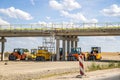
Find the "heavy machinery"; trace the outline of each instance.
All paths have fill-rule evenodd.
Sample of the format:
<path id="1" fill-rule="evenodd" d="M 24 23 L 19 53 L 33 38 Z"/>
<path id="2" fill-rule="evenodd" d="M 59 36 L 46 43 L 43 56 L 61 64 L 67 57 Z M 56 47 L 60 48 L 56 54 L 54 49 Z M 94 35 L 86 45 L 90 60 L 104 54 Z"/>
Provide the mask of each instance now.
<path id="1" fill-rule="evenodd" d="M 67 57 L 68 61 L 77 61 L 78 60 L 78 56 L 81 54 L 84 56 L 81 51 L 81 48 L 71 48 L 71 52 L 69 53 Z"/>
<path id="2" fill-rule="evenodd" d="M 102 59 L 101 52 L 101 47 L 91 47 L 91 52 L 87 55 L 87 59 L 90 60 L 101 60 Z"/>
<path id="3" fill-rule="evenodd" d="M 39 46 L 41 47 L 38 47 L 38 52 L 36 54 L 36 61 L 42 61 L 51 60 L 52 53 L 48 52 L 48 48 L 43 46 Z"/>
<path id="4" fill-rule="evenodd" d="M 27 59 L 30 60 L 35 60 L 36 58 L 36 54 L 38 50 L 36 49 L 31 49 L 31 52 L 27 54 Z"/>
<path id="5" fill-rule="evenodd" d="M 26 53 L 29 52 L 28 49 L 20 48 L 15 48 L 11 54 L 9 54 L 9 58 L 8 56 L 9 60 L 14 60 L 18 59 L 21 60 L 25 60 L 27 57 Z"/>

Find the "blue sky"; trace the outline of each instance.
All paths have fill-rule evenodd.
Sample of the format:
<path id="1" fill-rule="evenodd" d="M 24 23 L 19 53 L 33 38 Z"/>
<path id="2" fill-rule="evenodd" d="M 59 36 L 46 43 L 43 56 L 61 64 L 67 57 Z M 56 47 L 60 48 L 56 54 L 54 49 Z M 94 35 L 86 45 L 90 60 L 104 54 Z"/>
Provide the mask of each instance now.
<path id="1" fill-rule="evenodd" d="M 120 22 L 120 0 L 0 0 L 0 24 L 20 24 L 39 23 L 45 23 L 43 24 L 52 23 L 66 23 L 70 22 L 75 23 L 81 23 L 85 22 L 89 23 L 93 22 L 97 23 L 106 22 Z M 102 51 L 113 51 L 117 52 L 120 51 L 120 46 L 119 48 L 120 42 L 120 37 L 118 36 L 113 36 L 107 37 L 104 36 L 100 37 L 80 37 L 79 44 L 80 47 L 82 47 L 83 51 L 90 51 L 90 47 L 93 46 L 98 46 L 102 47 Z M 11 51 L 16 47 L 25 47 L 30 49 L 31 48 L 35 48 L 40 45 L 42 44 L 42 38 L 32 37 L 28 37 L 30 38 L 7 38 L 6 49 L 6 51 Z"/>

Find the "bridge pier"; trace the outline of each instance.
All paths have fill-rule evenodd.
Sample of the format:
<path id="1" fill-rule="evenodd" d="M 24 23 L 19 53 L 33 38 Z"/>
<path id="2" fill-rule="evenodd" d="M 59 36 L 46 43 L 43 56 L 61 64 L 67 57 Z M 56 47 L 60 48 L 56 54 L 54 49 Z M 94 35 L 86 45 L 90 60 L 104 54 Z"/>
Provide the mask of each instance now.
<path id="1" fill-rule="evenodd" d="M 4 54 L 5 44 L 6 40 L 5 37 L 1 37 L 0 41 L 1 43 L 1 61 L 5 60 L 4 59 Z"/>
<path id="2" fill-rule="evenodd" d="M 75 41 L 75 48 L 79 47 L 78 46 L 78 41 Z"/>
<path id="3" fill-rule="evenodd" d="M 62 40 L 62 44 L 63 42 L 62 46 L 63 50 L 62 61 L 67 60 L 66 55 L 67 57 L 67 53 L 66 44 L 66 40 Z"/>
<path id="4" fill-rule="evenodd" d="M 70 53 L 71 48 L 70 44 L 71 46 L 70 40 L 67 40 L 67 53 Z"/>
<path id="5" fill-rule="evenodd" d="M 56 60 L 59 61 L 60 59 L 60 55 L 59 51 L 60 45 L 60 40 L 58 39 L 56 39 Z"/>
<path id="6" fill-rule="evenodd" d="M 78 47 L 77 46 L 78 39 L 77 36 L 72 37 L 74 36 L 57 36 L 55 37 L 56 39 L 56 57 L 57 59 L 55 60 L 59 61 L 60 59 L 60 54 L 59 50 L 60 46 L 60 40 L 62 40 L 62 46 L 63 50 L 62 57 L 62 61 L 66 61 L 67 59 L 67 53 L 68 55 L 71 51 L 71 47 L 72 48 Z"/>

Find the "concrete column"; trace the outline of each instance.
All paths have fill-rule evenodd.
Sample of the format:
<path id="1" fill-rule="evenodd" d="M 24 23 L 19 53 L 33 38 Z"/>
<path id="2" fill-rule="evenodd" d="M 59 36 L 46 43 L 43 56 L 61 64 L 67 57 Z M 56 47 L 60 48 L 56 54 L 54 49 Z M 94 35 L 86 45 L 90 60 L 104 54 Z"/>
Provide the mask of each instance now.
<path id="1" fill-rule="evenodd" d="M 70 52 L 70 48 L 71 50 L 70 45 L 70 40 L 67 40 L 67 54 L 71 53 Z"/>
<path id="2" fill-rule="evenodd" d="M 78 41 L 75 41 L 75 48 L 79 47 L 78 46 Z"/>
<path id="3" fill-rule="evenodd" d="M 0 39 L 1 43 L 1 61 L 5 60 L 4 59 L 4 53 L 5 43 L 6 41 L 4 37 L 1 37 L 1 41 Z"/>
<path id="4" fill-rule="evenodd" d="M 66 58 L 67 54 L 66 43 L 65 39 L 64 41 L 63 39 L 63 46 L 62 44 L 63 48 L 63 53 L 62 58 L 63 62 L 65 60 L 67 60 L 67 56 Z"/>
<path id="5" fill-rule="evenodd" d="M 71 42 L 71 48 L 75 47 L 74 46 L 74 42 L 72 40 Z"/>
<path id="6" fill-rule="evenodd" d="M 59 51 L 60 45 L 60 40 L 58 39 L 56 39 L 56 60 L 59 61 L 60 59 L 60 55 Z"/>
<path id="7" fill-rule="evenodd" d="M 75 48 L 75 41 L 71 41 L 71 48 Z"/>

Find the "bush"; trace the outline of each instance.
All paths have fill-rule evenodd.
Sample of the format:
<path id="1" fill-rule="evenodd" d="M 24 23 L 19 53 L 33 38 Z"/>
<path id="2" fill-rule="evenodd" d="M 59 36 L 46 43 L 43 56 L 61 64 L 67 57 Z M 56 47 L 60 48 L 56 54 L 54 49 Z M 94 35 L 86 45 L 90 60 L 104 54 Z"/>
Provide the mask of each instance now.
<path id="1" fill-rule="evenodd" d="M 100 65 L 99 64 L 97 65 L 94 63 L 92 63 L 92 65 L 88 67 L 88 69 L 89 71 L 100 70 L 102 69 Z"/>
<path id="2" fill-rule="evenodd" d="M 120 68 L 120 62 L 118 62 L 117 65 L 118 68 Z"/>

